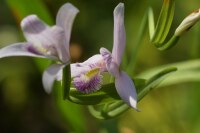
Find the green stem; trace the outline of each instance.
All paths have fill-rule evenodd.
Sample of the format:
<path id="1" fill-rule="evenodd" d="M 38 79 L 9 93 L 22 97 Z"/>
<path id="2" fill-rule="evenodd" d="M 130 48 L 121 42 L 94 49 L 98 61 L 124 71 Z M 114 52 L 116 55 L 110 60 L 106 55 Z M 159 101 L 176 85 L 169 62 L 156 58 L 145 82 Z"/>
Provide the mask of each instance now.
<path id="1" fill-rule="evenodd" d="M 62 81 L 63 94 L 63 98 L 66 99 L 70 99 L 69 96 L 71 81 L 71 76 L 70 65 L 69 65 L 65 66 L 65 68 L 63 70 L 63 74 L 62 72 L 63 76 Z"/>

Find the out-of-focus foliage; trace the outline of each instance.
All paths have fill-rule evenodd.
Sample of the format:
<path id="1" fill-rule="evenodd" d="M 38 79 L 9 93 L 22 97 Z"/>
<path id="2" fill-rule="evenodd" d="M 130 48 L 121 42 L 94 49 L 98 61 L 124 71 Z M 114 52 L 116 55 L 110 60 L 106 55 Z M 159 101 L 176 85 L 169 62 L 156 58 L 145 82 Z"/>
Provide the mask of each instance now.
<path id="1" fill-rule="evenodd" d="M 199 126 L 200 122 L 199 111 L 200 113 L 200 101 L 199 97 L 200 93 L 200 83 L 187 83 L 169 86 L 153 91 L 139 103 L 139 108 L 143 111 L 137 112 L 131 109 L 126 113 L 115 119 L 106 121 L 100 121 L 92 117 L 88 112 L 85 107 L 78 105 L 69 105 L 65 107 L 70 117 L 60 115 L 57 107 L 55 107 L 53 100 L 49 95 L 45 94 L 41 84 L 41 72 L 32 58 L 24 57 L 13 57 L 0 60 L 0 118 L 0 133 L 19 132 L 42 133 L 46 132 L 50 133 L 59 132 L 89 132 L 110 133 L 117 132 L 126 133 L 128 132 L 133 133 L 138 132 L 147 133 L 151 132 L 156 133 L 175 133 L 179 132 L 186 133 L 196 133 L 200 132 Z M 80 11 L 73 27 L 71 46 L 72 53 L 80 53 L 72 57 L 73 61 L 82 61 L 94 54 L 99 53 L 99 48 L 103 46 L 111 50 L 113 37 L 113 9 L 120 1 L 117 0 L 109 1 L 104 0 L 100 1 L 89 0 L 85 1 L 79 1 L 73 0 L 67 1 L 61 0 L 57 1 L 53 0 L 37 0 L 33 1 L 23 0 L 9 0 L 5 1 L 0 1 L 0 11 L 2 15 L 0 15 L 0 46 L 2 47 L 8 44 L 24 41 L 19 25 L 20 20 L 26 15 L 33 13 L 37 14 L 49 24 L 53 24 L 57 11 L 61 5 L 67 2 L 73 3 Z M 144 71 L 164 64 L 171 63 L 193 59 L 198 59 L 200 56 L 200 24 L 198 24 L 183 36 L 176 46 L 168 51 L 162 52 L 158 51 L 154 46 L 150 44 L 148 32 L 145 32 L 142 42 L 137 54 L 135 67 L 136 71 L 132 74 L 135 76 Z M 157 18 L 162 4 L 162 0 L 147 1 L 143 0 L 142 1 L 126 0 L 128 1 L 121 1 L 125 3 L 125 21 L 127 40 L 127 45 L 126 54 L 130 55 L 135 46 L 135 37 L 137 36 L 140 25 L 145 12 L 148 6 L 152 6 L 155 14 L 155 18 Z M 184 1 L 180 0 L 176 0 L 175 15 L 172 25 L 171 32 L 175 30 L 182 20 L 186 16 L 195 9 L 199 8 L 200 4 L 199 0 Z M 25 6 L 30 6 L 30 9 L 25 8 Z M 44 60 L 40 60 L 42 63 Z"/>

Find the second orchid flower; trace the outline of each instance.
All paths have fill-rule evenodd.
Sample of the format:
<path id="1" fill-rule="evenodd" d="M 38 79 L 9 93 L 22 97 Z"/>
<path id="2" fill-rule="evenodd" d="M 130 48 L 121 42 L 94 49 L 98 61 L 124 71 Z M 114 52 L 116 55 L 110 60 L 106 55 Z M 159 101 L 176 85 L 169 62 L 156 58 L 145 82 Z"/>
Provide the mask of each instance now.
<path id="1" fill-rule="evenodd" d="M 95 55 L 90 58 L 84 62 L 80 63 L 72 64 L 71 67 L 73 81 L 72 81 L 74 86 L 78 89 L 78 91 L 85 93 L 90 93 L 96 91 L 101 88 L 102 82 L 102 76 L 103 72 L 109 72 L 115 79 L 115 86 L 118 93 L 122 100 L 128 104 L 128 105 L 137 110 L 137 95 L 136 90 L 134 84 L 132 80 L 125 72 L 120 70 L 120 66 L 125 47 L 126 41 L 124 22 L 124 4 L 120 2 L 114 10 L 114 36 L 113 49 L 111 54 L 108 49 L 102 48 L 100 50 L 100 54 Z"/>

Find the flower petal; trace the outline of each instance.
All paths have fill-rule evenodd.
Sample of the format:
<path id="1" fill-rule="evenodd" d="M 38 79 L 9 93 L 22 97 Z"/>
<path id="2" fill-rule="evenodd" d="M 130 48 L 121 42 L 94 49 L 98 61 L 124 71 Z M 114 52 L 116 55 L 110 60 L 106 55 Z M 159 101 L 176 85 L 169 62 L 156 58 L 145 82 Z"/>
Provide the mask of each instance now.
<path id="1" fill-rule="evenodd" d="M 126 103 L 133 108 L 137 110 L 138 110 L 137 107 L 137 95 L 135 87 L 133 82 L 130 78 L 126 73 L 122 71 L 121 73 L 120 71 L 120 76 L 116 78 L 115 79 L 115 86 L 117 91 L 119 95 L 125 103 Z"/>
<path id="2" fill-rule="evenodd" d="M 124 50 L 126 41 L 125 33 L 124 20 L 124 5 L 123 3 L 119 3 L 115 9 L 114 10 L 114 41 L 112 53 L 114 59 L 118 66 L 120 66 Z"/>
<path id="3" fill-rule="evenodd" d="M 21 25 L 22 29 L 27 40 L 27 41 L 32 43 L 32 46 L 37 52 L 46 56 L 51 56 L 58 59 L 58 57 L 61 61 L 58 51 L 58 49 L 62 49 L 64 48 L 59 48 L 59 45 L 62 40 L 64 40 L 64 31 L 61 27 L 57 26 L 50 27 L 42 21 L 35 15 L 31 15 L 29 16 L 28 16 L 22 20 Z"/>
<path id="4" fill-rule="evenodd" d="M 70 64 L 71 72 L 71 77 L 73 78 L 81 75 L 82 74 L 86 73 L 88 71 L 92 69 L 87 65 L 82 65 L 82 63 L 76 63 L 74 64 Z"/>
<path id="5" fill-rule="evenodd" d="M 106 70 L 106 66 L 104 61 L 102 57 L 103 56 L 99 54 L 95 54 L 97 55 L 94 55 L 82 63 L 78 63 L 70 64 L 71 66 L 71 77 L 73 78 L 81 75 L 82 74 L 83 74 L 89 71 L 94 68 L 99 68 L 101 72 L 105 71 Z"/>
<path id="6" fill-rule="evenodd" d="M 49 26 L 46 24 L 35 15 L 30 15 L 26 17 L 21 21 L 21 27 L 23 31 L 24 35 L 25 36 L 27 41 L 32 42 L 36 42 L 41 40 L 42 39 L 43 41 L 43 37 L 42 37 L 37 34 L 41 34 L 42 32 L 47 30 L 48 28 L 49 30 Z"/>
<path id="7" fill-rule="evenodd" d="M 45 57 L 34 52 L 33 49 L 29 49 L 28 45 L 29 46 L 31 46 L 31 44 L 27 42 L 23 42 L 25 43 L 18 43 L 7 46 L 1 49 L 0 50 L 0 58 L 8 57 L 13 56 L 27 56 L 36 57 L 45 58 Z"/>
<path id="8" fill-rule="evenodd" d="M 101 54 L 97 54 L 95 55 L 94 55 L 82 63 L 81 64 L 81 65 L 88 66 L 91 68 L 98 67 L 98 68 L 102 68 L 102 70 L 105 66 L 105 63 L 103 58 Z"/>
<path id="9" fill-rule="evenodd" d="M 106 65 L 107 71 L 116 78 L 118 77 L 120 73 L 119 70 L 119 66 L 118 66 L 113 58 L 111 52 L 110 54 L 110 50 L 109 52 L 106 48 L 102 48 L 101 47 L 100 52 L 103 58 Z"/>
<path id="10" fill-rule="evenodd" d="M 56 25 L 57 25 L 63 28 L 65 33 L 65 41 L 64 39 L 62 43 L 61 41 L 62 48 L 60 49 L 60 53 L 64 53 L 67 55 L 63 55 L 63 61 L 68 62 L 69 60 L 70 59 L 65 57 L 70 57 L 69 48 L 70 39 L 72 26 L 74 20 L 76 15 L 79 11 L 78 9 L 71 4 L 69 3 L 64 4 L 60 9 L 59 9 L 56 20 Z"/>
<path id="11" fill-rule="evenodd" d="M 75 88 L 79 91 L 83 93 L 91 93 L 96 91 L 100 89 L 102 84 L 102 76 L 100 74 L 100 69 L 98 68 L 93 68 L 95 69 L 90 69 L 90 70 L 84 73 L 79 75 L 80 76 L 75 77 L 72 82 Z"/>
<path id="12" fill-rule="evenodd" d="M 104 60 L 107 66 L 108 68 L 111 63 L 113 59 L 112 55 L 108 49 L 107 51 L 107 49 L 102 47 L 101 49 L 100 47 L 100 53 Z"/>
<path id="13" fill-rule="evenodd" d="M 53 85 L 55 80 L 62 80 L 60 79 L 61 75 L 60 76 L 61 72 L 61 71 L 64 66 L 65 65 L 59 64 L 54 64 L 52 65 L 45 70 L 43 74 L 42 80 L 44 88 L 47 93 L 50 93 L 52 90 Z"/>

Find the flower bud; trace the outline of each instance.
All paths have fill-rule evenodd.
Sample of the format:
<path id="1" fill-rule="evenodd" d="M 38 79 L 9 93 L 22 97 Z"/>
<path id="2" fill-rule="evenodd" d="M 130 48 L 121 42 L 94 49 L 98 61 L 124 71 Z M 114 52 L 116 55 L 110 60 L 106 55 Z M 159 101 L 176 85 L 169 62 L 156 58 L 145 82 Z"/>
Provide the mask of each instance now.
<path id="1" fill-rule="evenodd" d="M 197 10 L 193 12 L 185 18 L 182 22 L 178 27 L 175 32 L 176 37 L 177 36 L 180 36 L 185 32 L 187 31 L 200 20 L 200 9 Z"/>

